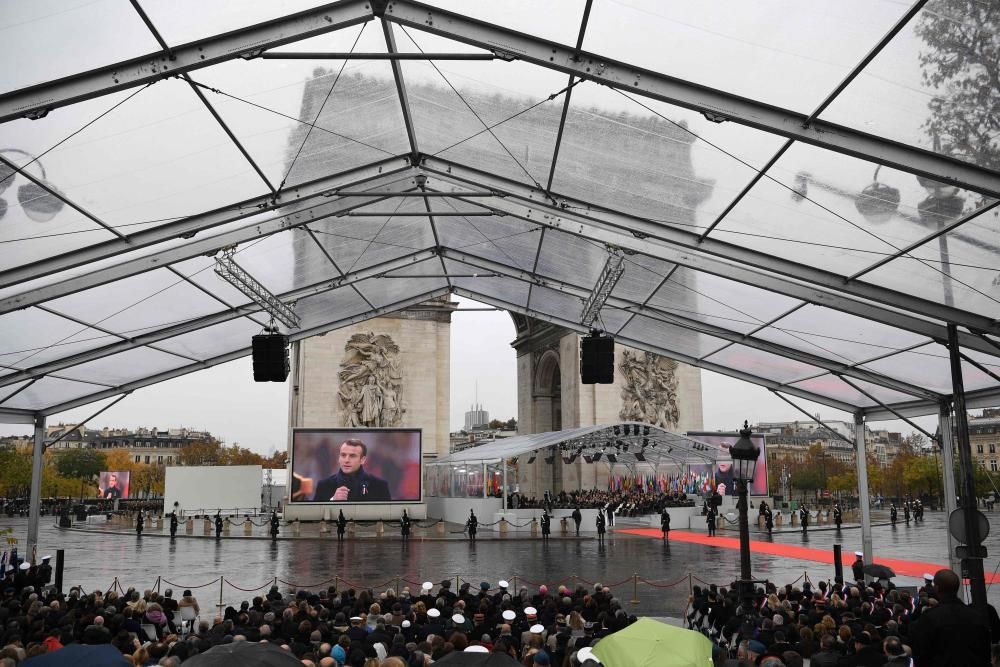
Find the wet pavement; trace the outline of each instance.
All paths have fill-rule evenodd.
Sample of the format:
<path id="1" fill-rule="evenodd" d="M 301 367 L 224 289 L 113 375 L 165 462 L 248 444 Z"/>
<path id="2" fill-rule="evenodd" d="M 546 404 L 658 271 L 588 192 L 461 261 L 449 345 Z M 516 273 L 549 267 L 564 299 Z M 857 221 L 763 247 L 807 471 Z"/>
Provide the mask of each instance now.
<path id="1" fill-rule="evenodd" d="M 367 539 L 338 543 L 335 536 L 283 540 L 272 544 L 269 540 L 144 537 L 138 540 L 133 534 L 58 530 L 46 516 L 41 530 L 39 554 L 51 553 L 58 548 L 66 549 L 66 583 L 82 585 L 86 590 L 110 587 L 116 576 L 124 587 L 150 588 L 162 577 L 162 587 L 192 588 L 202 601 L 219 600 L 221 574 L 223 600 L 228 604 L 254 595 L 247 589 L 266 588 L 275 579 L 308 587 L 323 582 L 390 588 L 457 577 L 474 585 L 484 580 L 492 584 L 502 578 L 528 586 L 598 582 L 610 585 L 626 606 L 643 615 L 677 615 L 684 607 L 690 584 L 702 582 L 725 584 L 738 576 L 738 555 L 736 551 L 627 535 L 610 535 L 603 546 L 596 539 L 542 541 L 527 539 L 485 540 L 473 544 L 455 540 L 401 542 L 395 534 L 381 540 Z M 927 512 L 923 524 L 874 527 L 875 556 L 947 563 L 947 547 L 944 513 Z M 754 577 L 784 583 L 799 579 L 805 572 L 813 580 L 833 578 L 832 565 L 755 553 L 752 559 Z M 841 543 L 846 554 L 860 548 L 860 529 L 845 527 L 841 532 L 823 527 L 803 537 L 799 530 L 775 533 L 773 542 L 832 550 L 833 543 Z M 987 574 L 1000 568 L 1000 535 L 991 535 L 986 542 L 990 555 L 985 564 Z M 14 517 L 0 522 L 0 527 L 11 527 L 23 545 L 28 520 Z M 988 593 L 991 602 L 1000 605 L 999 585 Z M 898 577 L 897 585 L 918 584 L 914 578 Z M 725 530 L 719 535 L 736 536 L 736 530 Z M 766 539 L 765 535 L 754 530 L 753 539 Z"/>

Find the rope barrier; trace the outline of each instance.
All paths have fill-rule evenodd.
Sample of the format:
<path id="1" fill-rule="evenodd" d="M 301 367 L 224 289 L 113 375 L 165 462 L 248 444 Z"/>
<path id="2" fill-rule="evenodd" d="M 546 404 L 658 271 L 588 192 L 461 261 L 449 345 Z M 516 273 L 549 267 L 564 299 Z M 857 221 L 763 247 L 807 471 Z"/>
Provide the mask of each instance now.
<path id="1" fill-rule="evenodd" d="M 304 589 L 317 588 L 328 584 L 331 582 L 342 582 L 343 580 L 338 577 L 334 577 L 314 584 L 305 585 L 297 584 L 280 579 L 276 579 L 277 582 L 290 586 L 293 586 L 298 589 Z M 353 588 L 355 586 L 348 586 Z"/>
<path id="2" fill-rule="evenodd" d="M 639 581 L 650 586 L 657 588 L 670 588 L 680 584 L 688 580 L 688 574 L 675 581 L 667 584 L 658 584 L 640 577 Z"/>
<path id="3" fill-rule="evenodd" d="M 194 586 L 183 586 L 172 582 L 165 579 L 163 579 L 163 583 L 175 588 L 178 588 L 182 590 L 190 590 L 208 587 L 218 583 L 219 579 L 223 578 L 221 577 L 205 584 Z"/>
<path id="4" fill-rule="evenodd" d="M 260 586 L 253 588 L 243 588 L 234 584 L 230 581 L 228 579 L 224 579 L 226 584 L 235 589 L 244 592 L 254 592 L 271 586 L 274 580 L 270 580 L 264 584 Z"/>

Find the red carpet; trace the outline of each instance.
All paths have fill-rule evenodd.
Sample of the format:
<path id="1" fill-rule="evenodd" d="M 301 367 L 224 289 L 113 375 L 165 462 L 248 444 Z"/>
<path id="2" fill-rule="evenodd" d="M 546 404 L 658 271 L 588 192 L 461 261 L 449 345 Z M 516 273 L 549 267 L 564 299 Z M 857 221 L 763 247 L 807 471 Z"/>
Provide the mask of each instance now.
<path id="1" fill-rule="evenodd" d="M 833 565 L 833 551 L 779 543 L 750 540 L 751 552 L 828 564 Z M 739 551 L 739 541 L 737 537 L 710 537 L 706 534 L 679 530 L 670 530 L 669 541 L 683 542 Z M 874 562 L 890 567 L 897 575 L 921 578 L 924 573 L 934 573 L 948 565 L 926 562 L 877 557 Z M 615 532 L 661 539 L 663 534 L 657 529 L 634 528 L 616 530 Z M 842 559 L 846 572 L 850 577 L 850 567 L 855 558 L 852 549 L 845 549 L 842 553 Z M 1000 581 L 1000 575 L 986 574 L 986 583 L 994 583 Z"/>

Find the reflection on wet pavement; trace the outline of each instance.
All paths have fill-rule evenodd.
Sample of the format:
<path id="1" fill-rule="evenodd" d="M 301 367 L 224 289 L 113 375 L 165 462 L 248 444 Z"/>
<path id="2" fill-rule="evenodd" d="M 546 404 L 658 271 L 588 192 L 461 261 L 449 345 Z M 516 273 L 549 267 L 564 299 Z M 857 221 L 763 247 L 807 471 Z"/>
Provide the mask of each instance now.
<path id="1" fill-rule="evenodd" d="M 738 556 L 735 551 L 642 537 L 611 535 L 604 546 L 595 540 L 542 542 L 538 540 L 485 541 L 480 543 L 415 541 L 405 545 L 394 536 L 383 541 L 337 542 L 335 536 L 319 540 L 287 540 L 275 544 L 262 540 L 170 539 L 57 530 L 46 517 L 41 531 L 39 555 L 65 548 L 67 563 L 65 582 L 91 588 L 109 588 L 116 575 L 124 587 L 149 588 L 162 576 L 164 587 L 189 588 L 210 584 L 195 593 L 208 600 L 219 599 L 219 575 L 225 576 L 224 601 L 230 603 L 252 596 L 229 585 L 247 589 L 268 586 L 275 578 L 304 586 L 338 578 L 348 584 L 387 588 L 411 584 L 460 577 L 462 581 L 495 583 L 502 578 L 527 586 L 596 582 L 615 585 L 613 590 L 626 606 L 641 614 L 672 615 L 684 608 L 690 583 L 709 582 L 725 585 L 738 575 Z M 948 563 L 944 514 L 928 512 L 922 525 L 876 526 L 874 536 L 876 562 L 879 556 Z M 781 583 L 796 580 L 805 573 L 813 580 L 833 578 L 833 566 L 760 554 L 753 555 L 753 576 Z M 814 531 L 804 538 L 800 533 L 775 534 L 773 541 L 827 549 L 839 541 L 847 553 L 860 548 L 860 529 Z M 987 574 L 1000 567 L 1000 537 L 992 534 L 986 542 L 990 555 L 985 564 Z M 23 545 L 27 519 L 13 518 L 0 523 L 0 527 L 12 527 Z M 1000 605 L 1000 587 L 989 591 L 990 601 Z M 915 584 L 918 580 L 900 576 L 896 584 Z M 635 591 L 639 604 L 630 606 Z M 736 536 L 731 529 L 719 535 Z M 756 533 L 753 539 L 767 539 Z"/>

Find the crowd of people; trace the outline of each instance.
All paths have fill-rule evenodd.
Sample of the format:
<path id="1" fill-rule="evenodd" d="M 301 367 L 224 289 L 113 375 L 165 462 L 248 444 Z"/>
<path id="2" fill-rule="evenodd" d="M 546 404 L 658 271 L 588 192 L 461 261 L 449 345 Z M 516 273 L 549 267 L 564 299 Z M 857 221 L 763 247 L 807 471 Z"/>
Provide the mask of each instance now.
<path id="1" fill-rule="evenodd" d="M 865 584 L 863 577 L 852 584 L 820 582 L 815 587 L 811 584 L 757 587 L 753 598 L 754 622 L 747 622 L 737 588 L 694 587 L 685 620 L 690 627 L 703 632 L 716 642 L 717 664 L 733 667 L 801 667 L 808 658 L 811 667 L 945 667 L 997 665 L 1000 652 L 990 648 L 991 637 L 1000 637 L 1000 619 L 990 607 L 990 622 L 957 599 L 961 581 L 952 570 L 940 570 L 934 576 L 926 575 L 915 596 L 878 581 Z M 736 657 L 724 657 L 734 651 Z"/>
<path id="2" fill-rule="evenodd" d="M 650 492 L 638 489 L 630 490 L 608 490 L 590 489 L 549 494 L 540 498 L 520 495 L 516 498 L 510 498 L 508 503 L 512 508 L 581 509 L 605 509 L 610 506 L 617 516 L 640 516 L 661 513 L 664 508 L 679 507 L 694 507 L 694 501 L 690 500 L 683 494 Z"/>
<path id="3" fill-rule="evenodd" d="M 270 589 L 268 593 L 226 608 L 219 617 L 201 608 L 190 590 L 177 597 L 173 591 L 130 590 L 86 593 L 74 587 L 65 596 L 29 577 L 5 588 L 0 607 L 0 667 L 10 667 L 32 657 L 58 650 L 70 643 L 110 644 L 135 666 L 162 665 L 173 667 L 217 645 L 238 642 L 270 642 L 278 645 L 310 667 L 423 667 L 454 651 L 506 653 L 527 667 L 574 667 L 588 662 L 589 648 L 603 637 L 635 621 L 606 586 L 549 589 L 544 585 L 512 589 L 507 582 L 466 584 L 453 591 L 451 579 L 398 592 L 328 588 L 316 591 Z"/>

